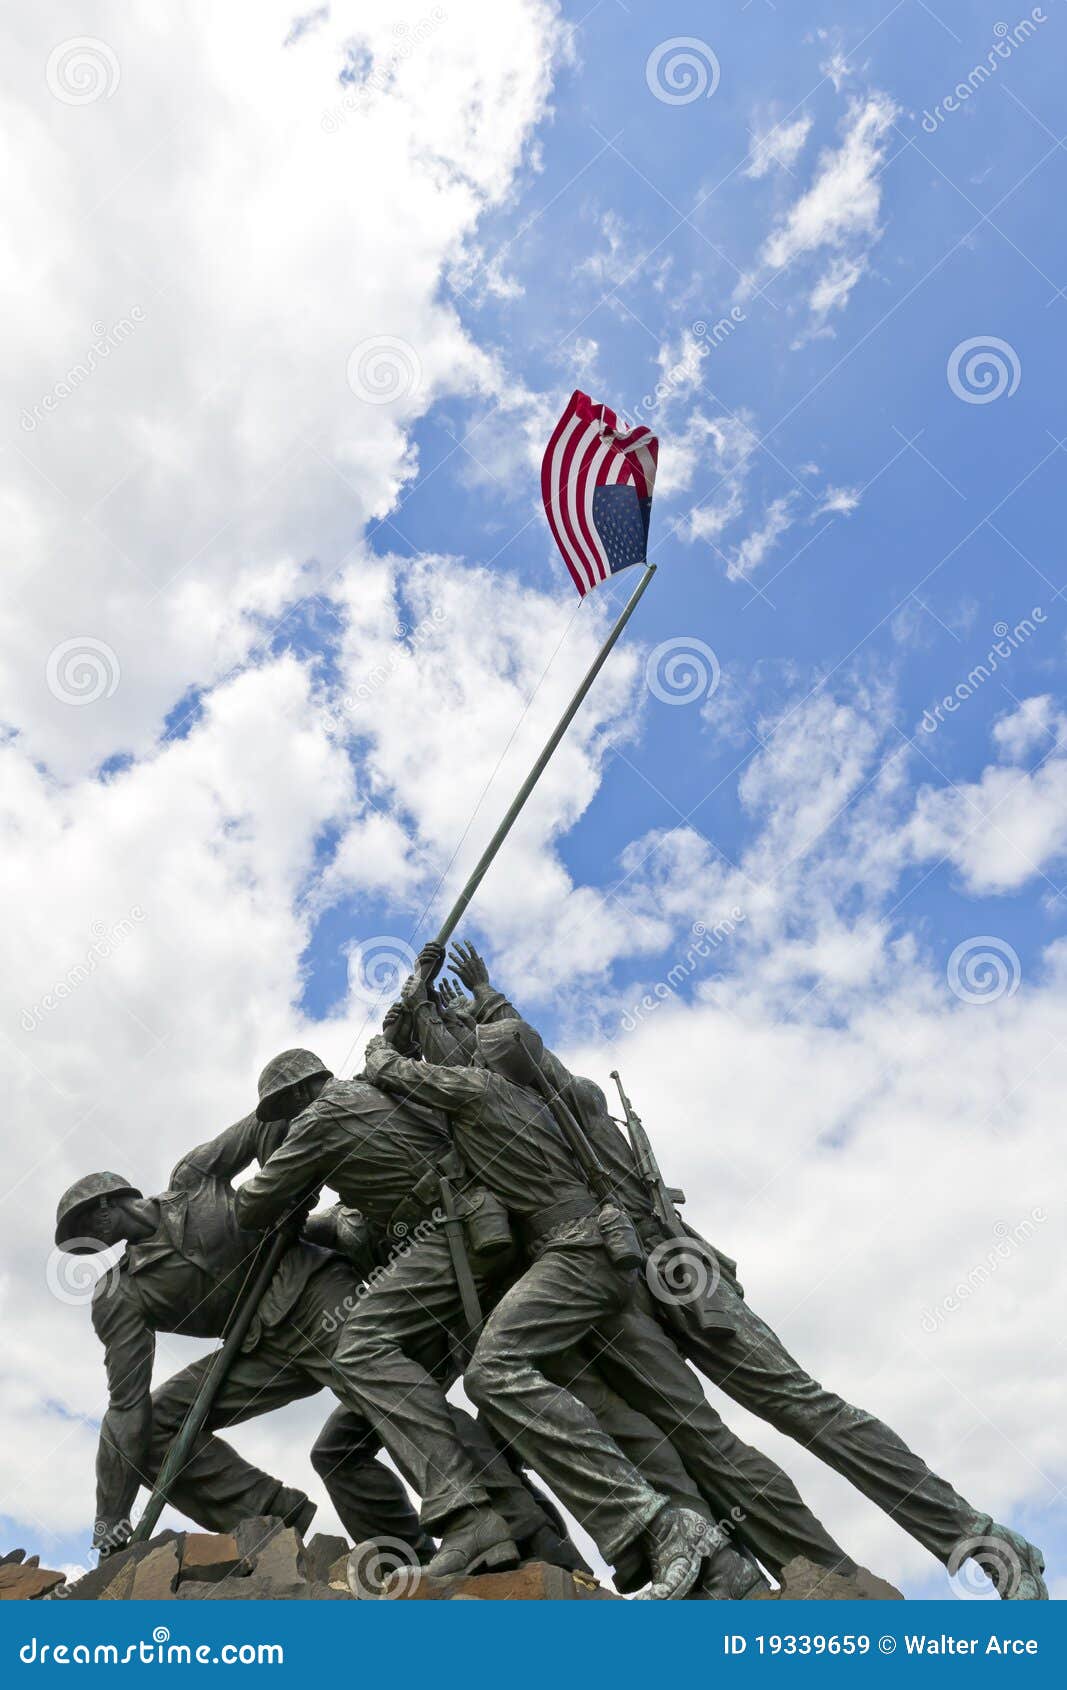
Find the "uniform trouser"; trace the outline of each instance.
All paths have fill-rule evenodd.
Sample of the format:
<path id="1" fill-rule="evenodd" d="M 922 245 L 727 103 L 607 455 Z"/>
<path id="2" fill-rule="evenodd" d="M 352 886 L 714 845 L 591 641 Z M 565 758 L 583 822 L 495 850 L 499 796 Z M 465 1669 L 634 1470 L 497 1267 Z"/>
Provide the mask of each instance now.
<path id="1" fill-rule="evenodd" d="M 580 1348 L 557 1357 L 541 1358 L 542 1367 L 552 1382 L 571 1391 L 593 1413 L 600 1424 L 651 1486 L 673 1506 L 688 1508 L 727 1533 L 728 1540 L 716 1555 L 716 1568 L 727 1573 L 736 1586 L 738 1556 L 751 1560 L 746 1544 L 732 1540 L 737 1528 L 733 1512 L 716 1519 L 716 1514 L 688 1472 L 674 1446 L 658 1427 L 619 1395 Z M 646 1546 L 641 1538 L 632 1541 L 614 1564 L 614 1581 L 618 1590 L 628 1592 L 639 1589 L 651 1577 Z"/>
<path id="2" fill-rule="evenodd" d="M 821 1566 L 848 1571 L 855 1565 L 805 1504 L 792 1481 L 773 1461 L 742 1441 L 729 1429 L 704 1395 L 702 1383 L 654 1312 L 656 1305 L 640 1279 L 622 1310 L 598 1323 L 592 1346 L 598 1368 L 612 1387 L 659 1428 L 661 1436 L 669 1440 L 717 1519 L 730 1522 L 731 1533 L 775 1574 L 791 1558 L 801 1555 Z"/>
<path id="3" fill-rule="evenodd" d="M 352 1271 L 334 1263 L 314 1275 L 286 1319 L 274 1328 L 262 1327 L 255 1345 L 238 1353 L 216 1396 L 203 1431 L 184 1469 L 167 1489 L 173 1505 L 208 1530 L 228 1530 L 240 1519 L 289 1511 L 302 1497 L 243 1459 L 230 1445 L 212 1433 L 313 1395 L 334 1383 L 329 1316 L 356 1288 Z M 353 1534 L 373 1514 L 377 1534 L 407 1538 L 414 1525 L 414 1514 L 400 1480 L 375 1459 L 379 1448 L 367 1427 L 352 1420 L 348 1458 L 336 1464 L 326 1488 L 346 1530 Z M 213 1358 L 207 1355 L 175 1375 L 153 1393 L 151 1463 L 155 1474 L 198 1393 Z"/>
<path id="4" fill-rule="evenodd" d="M 936 1475 L 886 1424 L 825 1389 L 797 1363 L 771 1329 L 723 1279 L 716 1295 L 737 1326 L 734 1336 L 726 1343 L 688 1322 L 678 1339 L 686 1355 L 709 1379 L 739 1403 L 804 1445 L 883 1509 L 944 1563 L 960 1540 L 986 1531 L 989 1516 L 980 1514 L 945 1481 Z"/>
<path id="5" fill-rule="evenodd" d="M 458 1433 L 445 1392 L 458 1370 L 447 1361 L 451 1341 L 465 1323 L 447 1239 L 436 1231 L 395 1256 L 387 1268 L 375 1275 L 338 1332 L 334 1357 L 337 1395 L 373 1426 L 385 1448 L 421 1498 L 422 1528 L 438 1536 L 460 1510 L 491 1503 L 490 1489 Z"/>
<path id="6" fill-rule="evenodd" d="M 573 1392 L 553 1382 L 537 1363 L 544 1358 L 556 1358 L 584 1340 L 602 1320 L 616 1314 L 629 1295 L 629 1280 L 615 1269 L 598 1240 L 548 1248 L 501 1298 L 486 1322 L 464 1379 L 468 1393 L 593 1538 L 607 1561 L 616 1561 L 663 1507 L 667 1498 L 653 1488 Z"/>
<path id="7" fill-rule="evenodd" d="M 425 1540 L 420 1521 L 394 1471 L 375 1458 L 383 1447 L 376 1431 L 351 1409 L 340 1407 L 328 1418 L 311 1451 L 312 1464 L 325 1486 L 346 1529 L 354 1541 L 387 1536 L 417 1546 Z M 487 1492 L 492 1504 L 507 1522 L 517 1542 L 554 1523 L 516 1471 L 510 1466 L 485 1426 L 456 1404 L 449 1404 L 455 1431 Z M 398 1492 L 403 1504 L 402 1510 L 396 1505 Z"/>
<path id="8" fill-rule="evenodd" d="M 209 1434 L 338 1385 L 331 1353 L 336 1340 L 336 1310 L 351 1305 L 355 1283 L 350 1270 L 334 1263 L 315 1274 L 286 1320 L 275 1328 L 263 1329 L 253 1348 L 238 1354 L 212 1406 L 205 1428 L 189 1462 L 167 1491 L 173 1505 L 208 1530 L 228 1530 L 240 1519 L 287 1510 L 302 1498 L 244 1460 L 226 1441 Z M 419 1537 L 418 1521 L 399 1478 L 377 1459 L 381 1442 L 367 1422 L 348 1410 L 339 1410 L 329 1418 L 311 1454 L 345 1530 L 354 1539 L 387 1536 L 415 1544 Z M 466 1443 L 484 1475 L 485 1491 L 521 1536 L 548 1522 L 527 1489 L 467 1414 L 455 1408 L 455 1436 Z M 165 1382 L 153 1396 L 152 1477 L 195 1398 L 212 1358 L 204 1357 Z"/>

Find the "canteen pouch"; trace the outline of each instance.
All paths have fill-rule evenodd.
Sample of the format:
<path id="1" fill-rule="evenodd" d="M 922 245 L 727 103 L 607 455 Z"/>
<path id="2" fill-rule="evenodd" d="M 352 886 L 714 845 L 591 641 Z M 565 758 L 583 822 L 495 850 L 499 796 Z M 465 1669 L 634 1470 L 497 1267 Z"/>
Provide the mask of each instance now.
<path id="1" fill-rule="evenodd" d="M 606 1251 L 613 1264 L 622 1271 L 627 1272 L 638 1268 L 644 1260 L 644 1253 L 634 1225 L 628 1214 L 613 1203 L 606 1203 L 600 1209 L 597 1217 L 600 1236 Z"/>
<path id="2" fill-rule="evenodd" d="M 483 1188 L 462 1194 L 461 1209 L 464 1219 L 468 1248 L 472 1257 L 481 1260 L 498 1258 L 514 1248 L 514 1237 L 508 1210 L 495 1194 Z"/>

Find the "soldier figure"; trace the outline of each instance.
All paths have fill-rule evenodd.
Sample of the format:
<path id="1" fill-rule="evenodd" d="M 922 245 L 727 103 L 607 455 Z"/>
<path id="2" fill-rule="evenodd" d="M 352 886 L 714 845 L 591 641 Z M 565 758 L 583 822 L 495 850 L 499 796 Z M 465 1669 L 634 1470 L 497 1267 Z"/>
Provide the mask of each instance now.
<path id="1" fill-rule="evenodd" d="M 129 1516 L 140 1484 L 151 1485 L 207 1369 L 206 1357 L 150 1392 L 156 1332 L 218 1338 L 225 1329 L 261 1240 L 237 1224 L 231 1177 L 268 1153 L 283 1129 L 249 1116 L 180 1160 L 165 1191 L 152 1199 L 115 1174 L 93 1174 L 75 1183 L 59 1201 L 55 1243 L 75 1254 L 90 1254 L 126 1240 L 126 1255 L 96 1286 L 91 1309 L 93 1325 L 104 1346 L 110 1396 L 98 1448 L 95 1546 L 106 1553 L 123 1546 L 130 1532 Z M 322 1315 L 354 1292 L 356 1277 L 337 1257 L 294 1238 L 261 1305 L 246 1347 L 216 1401 L 211 1427 L 233 1424 L 331 1384 L 328 1366 L 319 1367 Z M 207 1530 L 226 1530 L 243 1517 L 274 1514 L 304 1531 L 316 1509 L 311 1499 L 250 1465 L 222 1439 L 206 1436 L 170 1490 L 170 1501 Z M 375 1530 L 406 1538 L 414 1519 L 403 1488 L 390 1471 L 374 1461 L 377 1448 L 354 1418 L 348 1427 L 346 1458 L 339 1460 L 342 1428 L 330 1423 L 330 1470 L 326 1485 L 339 1515 L 362 1537 Z M 325 1450 L 315 1449 L 312 1462 L 325 1466 Z"/>
<path id="2" fill-rule="evenodd" d="M 725 1343 L 722 1332 L 700 1325 L 693 1302 L 677 1305 L 672 1329 L 683 1352 L 697 1368 L 736 1401 L 812 1451 L 878 1505 L 943 1563 L 957 1568 L 970 1547 L 1005 1599 L 1046 1599 L 1042 1553 L 1017 1532 L 975 1509 L 929 1467 L 883 1422 L 823 1387 L 796 1362 L 770 1327 L 751 1310 L 736 1276 L 736 1263 L 687 1227 L 697 1246 L 719 1265 L 714 1301 L 732 1329 Z M 627 1203 L 649 1247 L 666 1242 L 629 1145 L 609 1113 L 603 1091 L 591 1080 L 574 1076 L 551 1051 L 545 1051 L 544 1070 L 550 1082 L 570 1103 L 597 1149 L 625 1189 Z M 470 1005 L 451 1004 L 449 1012 L 454 1021 L 480 1025 L 519 1016 L 514 1006 L 491 985 L 484 961 L 470 945 L 454 948 L 450 960 L 457 975 L 472 995 Z"/>

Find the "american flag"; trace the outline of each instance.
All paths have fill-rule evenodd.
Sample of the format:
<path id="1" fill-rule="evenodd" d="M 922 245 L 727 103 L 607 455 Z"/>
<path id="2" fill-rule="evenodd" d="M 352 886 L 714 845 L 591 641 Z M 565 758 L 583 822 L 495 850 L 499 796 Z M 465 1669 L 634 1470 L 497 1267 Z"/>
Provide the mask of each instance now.
<path id="1" fill-rule="evenodd" d="M 658 456 L 658 439 L 643 425 L 623 433 L 615 412 L 576 390 L 553 431 L 542 461 L 542 494 L 549 525 L 580 596 L 601 583 L 614 573 L 645 561 L 651 504 Z"/>

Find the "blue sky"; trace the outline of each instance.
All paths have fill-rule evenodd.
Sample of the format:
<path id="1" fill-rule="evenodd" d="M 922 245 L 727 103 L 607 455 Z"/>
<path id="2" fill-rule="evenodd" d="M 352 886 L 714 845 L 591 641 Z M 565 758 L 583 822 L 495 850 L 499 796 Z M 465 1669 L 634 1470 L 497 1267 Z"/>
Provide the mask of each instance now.
<path id="1" fill-rule="evenodd" d="M 719 733 L 715 712 L 651 705 L 637 748 L 615 762 L 594 803 L 561 845 L 565 862 L 590 882 L 613 883 L 612 840 L 686 816 L 732 859 L 746 834 L 734 793 L 737 773 L 758 748 L 757 722 L 777 719 L 795 686 L 833 685 L 846 692 L 855 675 L 887 683 L 886 748 L 914 743 L 913 778 L 935 785 L 973 780 L 987 763 L 990 725 L 1020 698 L 1046 692 L 1061 668 L 1064 573 L 1053 512 L 1063 473 L 1057 355 L 1063 347 L 1063 234 L 1051 212 L 1065 160 L 1054 136 L 1058 9 L 931 135 L 921 122 L 995 45 L 994 18 L 970 6 L 808 7 L 802 21 L 761 3 L 704 16 L 673 6 L 651 18 L 609 0 L 574 18 L 576 59 L 557 79 L 553 118 L 539 130 L 541 169 L 525 176 L 511 206 L 482 220 L 480 246 L 523 291 L 506 300 L 479 297 L 477 282 L 452 300 L 478 338 L 500 348 L 517 377 L 561 406 L 573 381 L 575 339 L 597 341 L 595 396 L 645 421 L 660 349 L 694 323 L 726 319 L 774 217 L 808 180 L 820 149 L 837 147 L 849 102 L 882 88 L 898 106 L 876 175 L 882 200 L 867 270 L 827 337 L 793 349 L 804 314 L 789 270 L 743 304 L 744 318 L 707 356 L 697 386 L 660 422 L 664 462 L 687 408 L 751 418 L 749 499 L 716 550 L 673 530 L 724 478 L 710 461 L 683 497 L 657 501 L 650 552 L 661 574 L 641 608 L 639 634 L 650 643 L 689 633 L 713 644 L 731 693 L 730 733 Z M 491 401 L 433 409 L 415 430 L 422 470 L 371 540 L 388 552 L 455 551 L 565 596 L 569 587 L 542 521 L 528 521 L 537 486 L 529 472 L 503 481 L 477 468 L 483 434 L 510 426 Z M 1009 897 L 960 901 L 951 864 L 907 873 L 899 917 L 941 955 L 987 919 L 1030 966 L 1067 914 L 1055 873 Z M 659 42 L 699 26 L 712 41 L 722 74 L 713 97 L 674 107 L 649 96 L 645 63 Z M 954 395 L 945 371 L 956 346 L 992 336 L 1007 343 L 1021 376 L 1015 392 L 985 405 Z M 959 711 L 923 732 L 922 717 L 987 657 L 1004 622 L 1012 629 L 1037 607 L 1046 619 Z M 724 562 L 764 508 L 795 495 L 800 515 L 751 580 L 727 580 Z M 754 182 L 744 171 L 758 112 L 765 126 L 812 118 L 801 159 Z M 323 1008 L 337 989 L 327 920 L 309 954 L 308 1005 Z M 847 515 L 816 515 L 823 483 L 860 490 L 860 508 Z M 618 261 L 607 277 L 582 268 L 608 248 L 603 219 L 617 219 Z M 624 576 L 608 590 L 619 603 L 631 584 Z M 825 69 L 841 53 L 840 88 Z"/>
<path id="2" fill-rule="evenodd" d="M 343 0 L 295 29 L 278 0 L 151 33 L 102 0 L 44 24 L 25 18 L 6 76 L 30 146 L 6 210 L 19 262 L 3 285 L 13 353 L 0 512 L 12 573 L 12 622 L 0 645 L 7 837 L 3 921 L 20 964 L 4 987 L 12 1102 L 4 1315 L 14 1339 L 0 1382 L 0 1511 L 46 1560 L 84 1562 L 103 1369 L 77 1290 L 56 1281 L 46 1221 L 59 1190 L 87 1167 L 116 1166 L 155 1191 L 182 1150 L 243 1112 L 264 1058 L 299 1039 L 350 1073 L 413 951 L 428 938 L 634 580 L 625 574 L 579 604 L 540 511 L 537 462 L 573 386 L 654 428 L 662 443 L 650 549 L 659 574 L 534 803 L 473 906 L 467 930 L 543 1030 L 600 1080 L 618 1062 L 693 1217 L 740 1259 L 752 1299 L 815 1372 L 888 1419 L 972 1498 L 1040 1540 L 1062 1596 L 1067 1470 L 1062 1441 L 1062 1111 L 1067 1003 L 1062 378 L 1065 312 L 1061 0 L 1017 14 L 954 3 L 574 7 L 514 0 L 457 9 Z M 730 1421 L 780 1459 L 852 1552 L 914 1595 L 946 1595 L 941 1569 L 806 1452 L 731 1407 Z M 303 1451 L 325 1412 L 321 1400 L 240 1430 L 238 1447 L 315 1490 Z M 62 37 L 90 54 L 90 99 L 53 67 Z M 665 645 L 692 654 L 706 684 L 665 686 Z M 393 397 L 369 394 L 358 368 L 369 347 L 396 379 Z M 82 984 L 52 1001 L 101 933 L 109 942 Z M 161 1341 L 160 1378 L 193 1351 Z"/>

